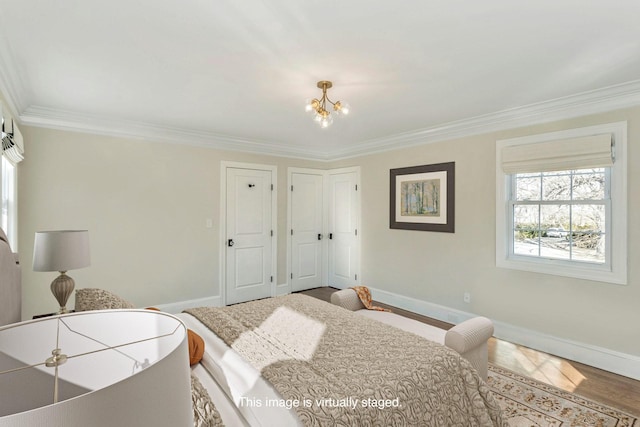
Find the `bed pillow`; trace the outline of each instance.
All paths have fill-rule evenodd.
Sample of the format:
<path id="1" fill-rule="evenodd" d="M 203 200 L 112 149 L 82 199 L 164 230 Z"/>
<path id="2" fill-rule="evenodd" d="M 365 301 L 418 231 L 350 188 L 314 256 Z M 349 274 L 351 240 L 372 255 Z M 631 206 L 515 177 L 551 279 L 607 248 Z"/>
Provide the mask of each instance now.
<path id="1" fill-rule="evenodd" d="M 106 290 L 94 288 L 85 288 L 81 289 L 77 289 L 75 297 L 75 311 L 105 310 L 106 309 L 127 309 L 134 308 L 134 305 L 128 301 Z"/>
<path id="2" fill-rule="evenodd" d="M 188 336 L 189 355 L 190 361 L 190 366 L 194 365 L 200 362 L 202 358 L 204 353 L 205 345 L 203 339 L 196 333 L 190 329 L 187 330 Z"/>

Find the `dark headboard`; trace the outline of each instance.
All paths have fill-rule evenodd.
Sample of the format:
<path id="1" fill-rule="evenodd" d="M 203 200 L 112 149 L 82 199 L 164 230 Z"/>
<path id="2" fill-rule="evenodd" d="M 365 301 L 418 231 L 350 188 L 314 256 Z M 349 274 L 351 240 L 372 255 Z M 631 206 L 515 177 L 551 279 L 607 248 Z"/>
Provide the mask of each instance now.
<path id="1" fill-rule="evenodd" d="M 21 270 L 18 262 L 17 255 L 12 252 L 6 235 L 0 227 L 0 326 L 21 321 Z"/>

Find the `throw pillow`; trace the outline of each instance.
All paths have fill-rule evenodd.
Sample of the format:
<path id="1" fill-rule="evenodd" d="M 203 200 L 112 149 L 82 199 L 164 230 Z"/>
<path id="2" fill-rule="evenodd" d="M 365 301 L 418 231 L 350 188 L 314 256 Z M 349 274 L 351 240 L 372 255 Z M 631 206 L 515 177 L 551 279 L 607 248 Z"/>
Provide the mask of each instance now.
<path id="1" fill-rule="evenodd" d="M 103 310 L 108 309 L 125 309 L 134 308 L 134 305 L 128 301 L 106 290 L 93 288 L 85 288 L 81 289 L 77 289 L 75 299 L 75 311 Z"/>

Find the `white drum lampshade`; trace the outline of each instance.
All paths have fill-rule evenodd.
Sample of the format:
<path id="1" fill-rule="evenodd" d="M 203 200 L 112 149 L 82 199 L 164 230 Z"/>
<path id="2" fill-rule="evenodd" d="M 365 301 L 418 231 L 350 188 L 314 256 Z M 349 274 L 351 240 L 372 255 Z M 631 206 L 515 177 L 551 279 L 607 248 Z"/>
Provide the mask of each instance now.
<path id="1" fill-rule="evenodd" d="M 90 265 L 89 237 L 87 230 L 60 230 L 56 231 L 43 231 L 35 233 L 33 271 L 57 271 L 61 273 L 51 284 L 51 290 L 58 302 L 60 307 L 59 313 L 67 313 L 66 303 L 75 286 L 74 280 L 66 275 L 67 271 L 86 267 Z"/>
<path id="2" fill-rule="evenodd" d="M 176 427 L 193 425 L 187 333 L 185 326 L 175 317 L 161 312 L 142 310 L 109 310 L 76 313 L 14 324 L 0 329 L 0 427 L 42 426 L 60 427 L 73 426 L 111 427 L 116 426 L 159 426 Z"/>

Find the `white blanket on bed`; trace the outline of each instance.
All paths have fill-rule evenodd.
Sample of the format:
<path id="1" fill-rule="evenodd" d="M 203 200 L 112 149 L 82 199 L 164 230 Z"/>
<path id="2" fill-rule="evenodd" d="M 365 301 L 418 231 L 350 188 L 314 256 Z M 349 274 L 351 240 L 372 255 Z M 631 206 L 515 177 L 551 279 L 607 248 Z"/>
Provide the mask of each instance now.
<path id="1" fill-rule="evenodd" d="M 243 399 L 251 399 L 255 401 L 262 399 L 282 399 L 281 395 L 249 364 L 234 350 L 229 347 L 216 335 L 208 328 L 192 316 L 186 313 L 176 315 L 191 329 L 201 336 L 205 343 L 205 351 L 202 361 L 193 370 L 193 374 L 197 376 L 207 389 L 225 424 L 229 426 L 271 426 L 292 427 L 301 425 L 296 414 L 290 409 L 272 406 L 268 407 L 243 404 Z"/>

